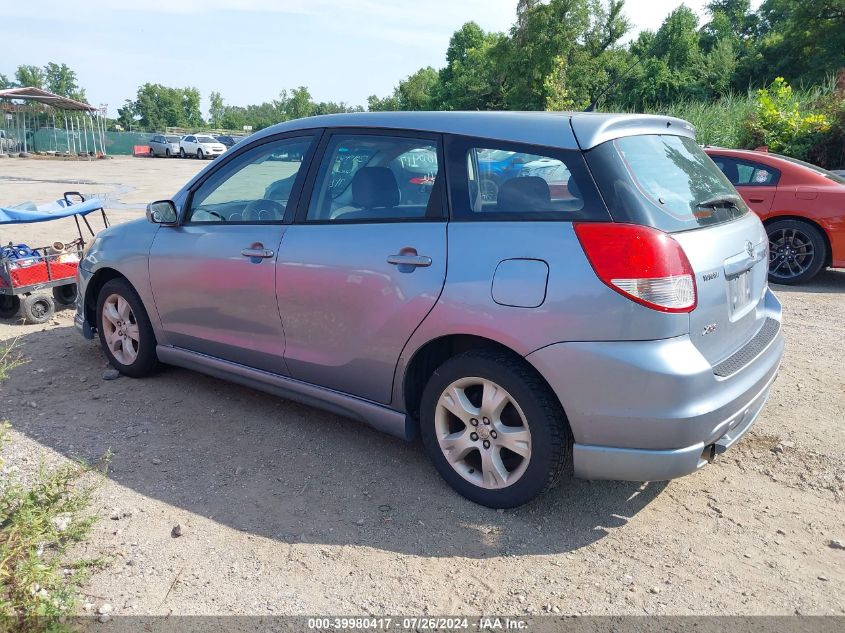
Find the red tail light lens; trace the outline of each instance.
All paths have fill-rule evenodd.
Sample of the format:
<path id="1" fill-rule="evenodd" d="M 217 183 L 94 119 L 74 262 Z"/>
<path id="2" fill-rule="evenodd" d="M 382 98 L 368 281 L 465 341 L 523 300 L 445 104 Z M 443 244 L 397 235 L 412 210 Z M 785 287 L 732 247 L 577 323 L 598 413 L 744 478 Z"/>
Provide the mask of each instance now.
<path id="1" fill-rule="evenodd" d="M 680 244 L 667 233 L 645 226 L 615 223 L 575 223 L 574 229 L 584 251 L 598 277 L 607 285 L 627 298 L 655 310 L 672 313 L 686 313 L 695 309 L 697 301 L 695 281 L 692 268 Z"/>

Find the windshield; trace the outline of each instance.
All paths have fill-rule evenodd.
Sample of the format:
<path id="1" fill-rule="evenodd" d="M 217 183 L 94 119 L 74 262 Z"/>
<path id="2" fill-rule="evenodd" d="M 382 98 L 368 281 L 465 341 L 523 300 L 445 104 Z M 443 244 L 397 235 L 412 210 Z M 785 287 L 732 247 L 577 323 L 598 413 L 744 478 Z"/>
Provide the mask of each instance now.
<path id="1" fill-rule="evenodd" d="M 614 220 L 644 225 L 670 232 L 681 231 L 727 222 L 748 213 L 748 209 L 730 182 L 692 138 L 669 135 L 642 135 L 621 138 L 606 142 L 587 153 L 589 165 L 612 214 Z"/>
<path id="2" fill-rule="evenodd" d="M 179 143 L 181 139 L 180 138 L 179 136 L 166 136 L 166 141 L 170 143 Z"/>
<path id="3" fill-rule="evenodd" d="M 845 178 L 842 177 L 818 166 L 801 160 L 778 154 L 777 155 L 778 157 L 789 162 L 803 166 L 810 169 L 831 180 L 839 184 L 845 184 Z"/>
<path id="4" fill-rule="evenodd" d="M 218 141 L 208 136 L 198 136 L 197 138 L 197 142 L 202 143 L 209 143 L 214 144 L 218 143 Z"/>

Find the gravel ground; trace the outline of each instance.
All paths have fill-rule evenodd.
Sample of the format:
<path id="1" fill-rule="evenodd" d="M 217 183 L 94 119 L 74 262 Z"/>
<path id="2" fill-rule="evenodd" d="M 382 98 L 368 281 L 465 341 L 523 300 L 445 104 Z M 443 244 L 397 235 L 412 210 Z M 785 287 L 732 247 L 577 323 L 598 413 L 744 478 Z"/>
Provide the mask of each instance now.
<path id="1" fill-rule="evenodd" d="M 845 614 L 845 550 L 833 546 L 845 541 L 843 520 L 845 375 L 843 359 L 845 271 L 827 271 L 802 289 L 776 288 L 785 310 L 786 356 L 767 407 L 748 435 L 721 459 L 698 473 L 669 483 L 570 482 L 518 511 L 496 512 L 458 498 L 439 478 L 417 444 L 404 443 L 337 416 L 180 369 L 166 369 L 154 378 L 103 380 L 106 363 L 96 343 L 84 341 L 72 328 L 72 312 L 64 309 L 45 327 L 0 322 L 0 342 L 15 339 L 27 362 L 0 389 L 0 413 L 15 426 L 8 464 L 29 473 L 43 458 L 52 463 L 79 457 L 94 461 L 110 449 L 114 454 L 108 480 L 98 496 L 96 511 L 102 517 L 81 554 L 109 556 L 113 562 L 85 587 L 89 610 L 110 604 L 114 614 L 476 614 L 480 613 L 653 614 Z M 0 202 L 47 201 L 68 187 L 108 194 L 115 221 L 141 215 L 140 202 L 169 196 L 202 165 L 198 161 L 126 159 L 85 163 L 5 160 L 0 177 Z M 0 231 L 0 240 L 44 241 L 72 237 L 53 224 L 40 224 L 26 233 Z"/>

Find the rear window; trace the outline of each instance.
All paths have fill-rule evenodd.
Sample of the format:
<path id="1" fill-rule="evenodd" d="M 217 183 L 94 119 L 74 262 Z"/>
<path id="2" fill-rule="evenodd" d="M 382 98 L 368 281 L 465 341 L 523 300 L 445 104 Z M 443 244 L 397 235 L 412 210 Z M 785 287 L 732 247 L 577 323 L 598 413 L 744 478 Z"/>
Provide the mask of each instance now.
<path id="1" fill-rule="evenodd" d="M 670 232 L 683 231 L 728 222 L 749 212 L 747 207 L 724 174 L 691 138 L 668 135 L 643 135 L 615 139 L 598 146 L 587 153 L 587 160 L 614 220 L 648 226 Z"/>
<path id="2" fill-rule="evenodd" d="M 497 141 L 456 137 L 449 143 L 450 169 L 454 170 L 452 181 L 453 213 L 458 220 L 497 220 L 501 221 L 542 220 L 576 221 L 609 220 L 608 215 L 580 151 L 507 143 Z"/>
<path id="3" fill-rule="evenodd" d="M 845 178 L 842 177 L 832 172 L 813 164 L 790 157 L 778 154 L 777 156 L 782 159 L 792 163 L 797 164 L 812 170 L 821 175 L 839 184 L 845 184 Z"/>

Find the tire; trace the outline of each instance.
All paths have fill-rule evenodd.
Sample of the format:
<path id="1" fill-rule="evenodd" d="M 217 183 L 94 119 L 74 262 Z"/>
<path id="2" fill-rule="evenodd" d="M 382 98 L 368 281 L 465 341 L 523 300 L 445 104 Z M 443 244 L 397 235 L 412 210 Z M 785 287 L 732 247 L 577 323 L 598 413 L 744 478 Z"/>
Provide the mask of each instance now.
<path id="1" fill-rule="evenodd" d="M 789 285 L 795 285 L 807 282 L 818 274 L 825 265 L 828 253 L 827 244 L 820 230 L 809 222 L 798 220 L 778 220 L 766 225 L 770 248 L 769 277 L 770 283 Z"/>
<path id="2" fill-rule="evenodd" d="M 42 324 L 48 322 L 55 312 L 55 304 L 52 296 L 41 294 L 30 294 L 25 296 L 21 302 L 21 312 L 27 323 L 32 324 Z"/>
<path id="3" fill-rule="evenodd" d="M 422 396 L 420 429 L 423 445 L 438 472 L 459 494 L 478 504 L 494 508 L 511 508 L 525 504 L 554 485 L 562 475 L 570 477 L 572 472 L 572 435 L 563 410 L 555 395 L 537 372 L 521 358 L 506 352 L 479 350 L 462 353 L 443 363 L 429 379 Z M 460 399 L 452 398 L 451 408 L 460 410 L 461 418 L 446 409 L 444 395 L 454 387 L 461 391 L 469 408 L 454 405 Z M 498 412 L 479 406 L 488 393 L 503 395 L 507 403 Z M 456 440 L 452 449 L 455 454 L 451 461 L 443 447 L 449 434 Z M 495 470 L 484 466 L 498 463 L 500 478 L 487 476 Z M 505 434 L 519 430 L 520 435 L 507 440 Z M 508 450 L 506 445 L 514 446 L 521 454 Z"/>
<path id="4" fill-rule="evenodd" d="M 204 156 L 202 151 L 203 150 L 198 148 L 197 152 L 196 157 L 198 160 L 203 160 L 204 158 Z"/>
<path id="5" fill-rule="evenodd" d="M 99 339 L 105 354 L 112 366 L 127 376 L 138 378 L 149 375 L 157 369 L 156 340 L 148 315 L 140 298 L 132 286 L 124 279 L 112 279 L 103 286 L 98 296 L 96 314 Z M 104 316 L 104 310 L 108 310 L 115 318 Z M 132 337 L 131 331 L 136 334 L 137 338 Z"/>
<path id="6" fill-rule="evenodd" d="M 179 154 L 182 159 L 186 158 L 186 154 L 184 148 L 180 148 Z"/>
<path id="7" fill-rule="evenodd" d="M 149 151 L 149 155 L 154 158 L 155 157 L 155 153 L 153 148 L 150 148 Z"/>
<path id="8" fill-rule="evenodd" d="M 68 306 L 75 305 L 77 293 L 77 288 L 76 283 L 53 287 L 52 292 L 54 300 L 57 305 Z"/>
<path id="9" fill-rule="evenodd" d="M 2 294 L 0 297 L 0 318 L 5 319 L 13 319 L 18 315 L 21 304 L 20 298 L 15 295 L 10 295 Z"/>
<path id="10" fill-rule="evenodd" d="M 171 153 L 169 149 L 166 149 L 165 152 L 165 157 L 167 158 L 171 158 Z"/>

